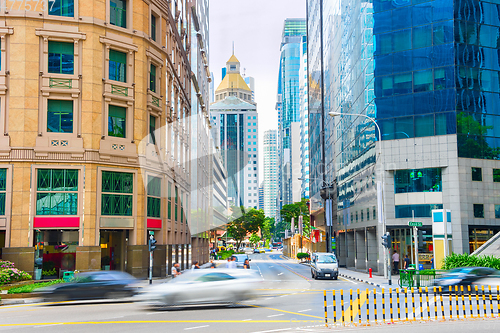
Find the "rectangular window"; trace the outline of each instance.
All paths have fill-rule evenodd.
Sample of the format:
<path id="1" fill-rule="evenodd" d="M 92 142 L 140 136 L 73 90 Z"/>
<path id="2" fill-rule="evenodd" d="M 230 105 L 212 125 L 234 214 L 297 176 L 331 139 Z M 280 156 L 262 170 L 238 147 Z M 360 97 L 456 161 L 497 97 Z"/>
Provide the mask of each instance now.
<path id="1" fill-rule="evenodd" d="M 156 16 L 152 14 L 151 17 L 151 39 L 155 41 L 156 41 Z"/>
<path id="2" fill-rule="evenodd" d="M 102 171 L 102 184 L 101 188 L 102 192 L 101 209 L 101 214 L 108 216 L 132 216 L 133 200 L 133 174 L 131 173 L 116 172 L 110 171 Z"/>
<path id="3" fill-rule="evenodd" d="M 493 182 L 500 182 L 500 169 L 493 169 Z"/>
<path id="4" fill-rule="evenodd" d="M 177 221 L 178 221 L 178 189 L 175 185 L 175 191 L 174 208 L 174 220 Z"/>
<path id="5" fill-rule="evenodd" d="M 495 218 L 500 219 L 500 205 L 495 205 Z"/>
<path id="6" fill-rule="evenodd" d="M 484 204 L 473 204 L 473 210 L 475 219 L 476 218 L 484 218 Z"/>
<path id="7" fill-rule="evenodd" d="M 0 216 L 5 215 L 5 211 L 6 207 L 5 208 L 6 202 L 6 190 L 7 178 L 6 180 L 7 173 L 7 169 L 0 169 Z"/>
<path id="8" fill-rule="evenodd" d="M 74 0 L 49 0 L 48 3 L 49 15 L 59 16 L 70 17 L 74 17 Z"/>
<path id="9" fill-rule="evenodd" d="M 149 125 L 150 139 L 150 143 L 151 143 L 155 144 L 156 142 L 155 138 L 156 122 L 156 117 L 150 115 Z"/>
<path id="10" fill-rule="evenodd" d="M 36 211 L 36 215 L 78 215 L 78 170 L 72 169 L 37 169 L 37 176 Z"/>
<path id="11" fill-rule="evenodd" d="M 126 136 L 126 108 L 112 105 L 109 105 L 108 126 L 108 136 L 118 137 L 125 138 Z"/>
<path id="12" fill-rule="evenodd" d="M 167 218 L 170 219 L 171 219 L 171 203 L 172 205 L 171 194 L 172 193 L 171 190 L 172 185 L 169 181 L 168 183 L 167 192 L 167 198 L 168 202 L 167 209 Z"/>
<path id="13" fill-rule="evenodd" d="M 432 210 L 437 209 L 442 209 L 444 205 L 440 204 L 424 204 L 420 205 L 395 205 L 395 218 L 412 218 L 412 211 L 415 217 L 431 217 Z"/>
<path id="14" fill-rule="evenodd" d="M 126 0 L 110 0 L 110 24 L 121 27 L 126 28 L 127 26 L 126 17 L 127 15 L 126 10 L 127 12 L 126 5 L 127 5 Z"/>
<path id="15" fill-rule="evenodd" d="M 112 80 L 122 82 L 126 82 L 126 74 L 127 56 L 125 53 L 113 50 L 109 50 L 109 79 Z"/>
<path id="16" fill-rule="evenodd" d="M 368 207 L 366 210 L 366 218 L 368 222 L 370 219 L 370 211 Z"/>
<path id="17" fill-rule="evenodd" d="M 47 132 L 64 133 L 73 133 L 73 101 L 61 100 L 53 100 L 49 99 L 47 102 Z"/>
<path id="18" fill-rule="evenodd" d="M 472 176 L 472 181 L 482 181 L 482 169 L 480 168 L 473 167 L 471 168 Z"/>
<path id="19" fill-rule="evenodd" d="M 151 65 L 150 70 L 150 89 L 152 92 L 156 92 L 156 65 L 155 67 L 152 63 Z"/>
<path id="20" fill-rule="evenodd" d="M 395 193 L 431 192 L 442 192 L 442 173 L 441 168 L 430 168 L 426 169 L 418 169 L 396 170 L 394 174 L 395 189 Z"/>
<path id="21" fill-rule="evenodd" d="M 65 74 L 74 74 L 74 44 L 65 42 L 49 41 L 48 44 L 48 73 Z"/>
<path id="22" fill-rule="evenodd" d="M 160 218 L 161 216 L 161 178 L 150 176 L 148 176 L 147 195 L 147 217 Z"/>

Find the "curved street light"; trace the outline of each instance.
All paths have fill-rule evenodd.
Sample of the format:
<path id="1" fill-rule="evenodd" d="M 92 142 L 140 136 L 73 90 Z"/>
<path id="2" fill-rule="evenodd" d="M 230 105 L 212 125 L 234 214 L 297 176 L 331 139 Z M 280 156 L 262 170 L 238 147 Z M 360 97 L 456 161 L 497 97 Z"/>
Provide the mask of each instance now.
<path id="1" fill-rule="evenodd" d="M 381 151 L 382 141 L 381 130 L 375 119 L 371 117 L 364 114 L 344 113 L 336 112 L 332 111 L 328 113 L 331 117 L 342 116 L 360 116 L 365 118 L 372 122 L 376 126 L 378 133 L 378 142 L 379 140 L 378 151 L 379 159 L 381 158 L 382 150 Z M 385 189 L 384 191 L 385 183 L 385 171 L 382 162 L 382 179 L 381 190 L 382 194 L 381 203 L 382 230 L 384 236 L 386 233 L 386 228 L 385 209 L 384 204 L 385 206 Z M 391 284 L 390 269 L 388 271 L 389 266 L 387 260 L 387 252 L 385 247 L 383 247 L 384 251 L 384 278 L 389 274 L 389 284 Z"/>

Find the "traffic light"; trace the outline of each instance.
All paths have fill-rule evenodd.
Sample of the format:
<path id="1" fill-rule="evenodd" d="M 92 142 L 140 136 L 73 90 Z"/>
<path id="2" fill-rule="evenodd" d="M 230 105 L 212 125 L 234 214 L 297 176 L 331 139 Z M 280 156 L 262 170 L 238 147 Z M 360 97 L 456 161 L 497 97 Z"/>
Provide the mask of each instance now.
<path id="1" fill-rule="evenodd" d="M 148 248 L 150 252 L 155 250 L 156 249 L 156 245 L 155 245 L 157 242 L 157 240 L 155 240 L 153 235 L 151 235 L 148 241 Z"/>
<path id="2" fill-rule="evenodd" d="M 383 239 L 382 243 L 385 248 L 391 248 L 392 238 L 391 240 L 391 235 L 388 233 L 382 236 L 381 235 L 382 241 Z"/>

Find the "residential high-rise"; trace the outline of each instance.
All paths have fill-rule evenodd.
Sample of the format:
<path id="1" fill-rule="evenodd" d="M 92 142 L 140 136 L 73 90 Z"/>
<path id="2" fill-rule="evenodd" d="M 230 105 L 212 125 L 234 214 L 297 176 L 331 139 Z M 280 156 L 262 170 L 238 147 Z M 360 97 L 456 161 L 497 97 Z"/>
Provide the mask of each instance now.
<path id="1" fill-rule="evenodd" d="M 216 146 L 220 147 L 225 167 L 227 171 L 228 197 L 231 205 L 258 208 L 258 188 L 259 184 L 258 161 L 258 117 L 256 103 L 252 101 L 251 91 L 240 74 L 240 63 L 233 53 L 226 65 L 226 74 L 215 92 L 215 102 L 210 106 L 212 122 L 216 127 L 218 134 Z"/>
<path id="2" fill-rule="evenodd" d="M 279 113 L 278 143 L 279 149 L 279 167 L 278 171 L 280 175 L 279 196 L 280 208 L 284 205 L 299 201 L 301 198 L 301 181 L 299 180 L 301 171 L 301 161 L 300 156 L 301 152 L 300 141 L 300 100 L 299 75 L 302 37 L 306 35 L 306 24 L 305 19 L 286 19 L 284 23 L 282 35 L 280 62 L 278 85 L 278 98 L 276 108 Z"/>
<path id="3" fill-rule="evenodd" d="M 264 134 L 263 144 L 264 174 L 264 210 L 265 216 L 269 217 L 276 218 L 276 201 L 278 190 L 278 166 L 277 143 L 277 130 L 267 130 Z"/>
<path id="4" fill-rule="evenodd" d="M 99 1 L 61 1 L 62 6 L 32 6 L 30 11 L 1 11 L 0 116 L 0 238 L 1 258 L 15 262 L 17 267 L 42 279 L 42 262 L 52 261 L 58 274 L 65 270 L 124 270 L 144 278 L 148 270 L 148 262 L 144 260 L 149 232 L 154 232 L 158 245 L 154 255 L 154 276 L 164 276 L 174 259 L 187 269 L 191 259 L 202 261 L 203 257 L 191 256 L 190 210 L 189 206 L 191 185 L 189 163 L 191 156 L 190 142 L 186 139 L 191 135 L 191 76 L 189 51 L 191 18 L 185 1 L 136 1 Z"/>
<path id="5" fill-rule="evenodd" d="M 500 26 L 497 13 L 500 5 L 487 1 L 462 1 L 446 0 L 424 1 L 351 1 L 349 6 L 342 6 L 340 0 L 307 0 L 311 199 L 313 219 L 319 228 L 324 228 L 324 217 L 319 191 L 323 184 L 312 180 L 318 178 L 337 186 L 338 197 L 335 212 L 336 250 L 341 266 L 382 271 L 383 259 L 380 238 L 384 231 L 384 221 L 392 237 L 392 250 L 413 258 L 413 243 L 408 222 L 414 218 L 424 224 L 418 231 L 419 263 L 429 268 L 434 249 L 432 241 L 432 210 L 441 208 L 450 210 L 452 225 L 452 253 L 467 253 L 473 251 L 500 230 L 500 204 L 497 194 L 500 190 L 500 135 L 498 128 L 500 92 L 497 83 L 500 69 L 496 33 Z M 364 116 L 375 119 L 381 130 L 381 138 L 373 123 Z M 333 118 L 327 115 L 331 111 L 345 115 Z"/>

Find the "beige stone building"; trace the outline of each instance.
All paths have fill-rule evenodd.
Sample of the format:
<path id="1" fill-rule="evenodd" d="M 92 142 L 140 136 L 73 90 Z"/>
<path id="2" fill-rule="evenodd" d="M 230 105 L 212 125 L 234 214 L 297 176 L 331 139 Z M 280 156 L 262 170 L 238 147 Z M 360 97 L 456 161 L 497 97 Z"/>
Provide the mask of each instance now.
<path id="1" fill-rule="evenodd" d="M 36 278 L 59 275 L 66 270 L 125 270 L 137 276 L 145 276 L 148 268 L 147 237 L 153 231 L 159 247 L 154 253 L 154 272 L 156 276 L 165 275 L 174 261 L 188 268 L 191 260 L 204 260 L 191 255 L 191 236 L 188 224 L 190 217 L 190 127 L 191 75 L 189 50 L 190 40 L 190 16 L 186 0 L 66 0 L 34 2 L 6 3 L 8 8 L 0 8 L 0 52 L 0 258 L 15 262 L 17 267 L 34 274 Z M 204 241 L 195 241 L 201 247 Z"/>

